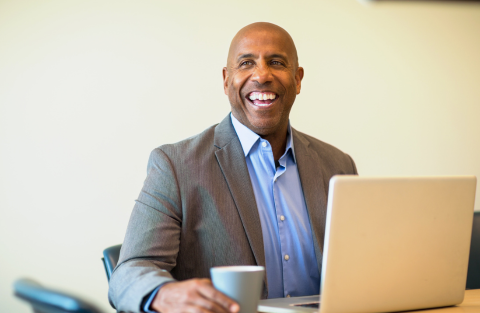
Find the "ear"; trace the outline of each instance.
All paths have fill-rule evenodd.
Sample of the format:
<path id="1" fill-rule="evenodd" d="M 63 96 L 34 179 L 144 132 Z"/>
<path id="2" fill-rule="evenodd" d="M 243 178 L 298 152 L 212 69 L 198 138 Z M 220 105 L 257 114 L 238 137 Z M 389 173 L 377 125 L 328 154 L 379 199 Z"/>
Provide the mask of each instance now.
<path id="1" fill-rule="evenodd" d="M 227 95 L 228 95 L 228 72 L 227 67 L 224 67 L 222 72 L 223 78 L 224 93 Z"/>
<path id="2" fill-rule="evenodd" d="M 304 76 L 304 69 L 302 67 L 298 67 L 295 74 L 296 86 L 296 93 L 299 94 L 301 89 L 301 82 Z"/>

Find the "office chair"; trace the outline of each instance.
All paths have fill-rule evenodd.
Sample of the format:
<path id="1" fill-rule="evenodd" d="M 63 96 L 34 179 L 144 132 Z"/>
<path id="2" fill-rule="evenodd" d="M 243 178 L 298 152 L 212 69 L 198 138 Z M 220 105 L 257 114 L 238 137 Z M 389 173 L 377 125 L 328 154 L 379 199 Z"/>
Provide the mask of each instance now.
<path id="1" fill-rule="evenodd" d="M 474 213 L 471 242 L 469 261 L 467 278 L 466 289 L 480 289 L 480 212 L 474 212 Z"/>
<path id="2" fill-rule="evenodd" d="M 107 248 L 103 251 L 103 255 L 104 257 L 102 259 L 104 266 L 107 278 L 108 282 L 109 281 L 112 273 L 118 262 L 120 250 L 122 245 L 118 245 L 112 246 L 108 248 Z"/>
<path id="3" fill-rule="evenodd" d="M 15 296 L 16 296 L 29 303 L 32 307 L 35 313 L 103 313 L 97 307 L 75 296 L 69 294 L 44 287 L 32 280 L 28 279 L 20 279 L 15 281 L 13 287 Z"/>

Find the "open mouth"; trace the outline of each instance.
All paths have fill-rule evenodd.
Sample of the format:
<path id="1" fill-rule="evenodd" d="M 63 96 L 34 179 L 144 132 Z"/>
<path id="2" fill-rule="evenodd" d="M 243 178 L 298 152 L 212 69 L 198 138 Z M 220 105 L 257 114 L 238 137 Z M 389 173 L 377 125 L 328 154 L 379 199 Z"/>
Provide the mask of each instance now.
<path id="1" fill-rule="evenodd" d="M 247 99 L 255 105 L 258 106 L 265 107 L 271 105 L 278 97 L 278 95 L 272 92 L 251 92 L 251 93 L 247 95 Z"/>

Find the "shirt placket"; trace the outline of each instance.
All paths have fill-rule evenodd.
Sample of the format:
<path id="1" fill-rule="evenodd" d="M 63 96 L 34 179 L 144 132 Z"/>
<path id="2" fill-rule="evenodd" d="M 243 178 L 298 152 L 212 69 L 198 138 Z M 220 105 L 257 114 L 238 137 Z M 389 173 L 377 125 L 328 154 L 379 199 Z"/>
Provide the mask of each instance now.
<path id="1" fill-rule="evenodd" d="M 277 224 L 279 232 L 280 246 L 282 260 L 281 260 L 283 276 L 283 290 L 284 296 L 289 297 L 287 290 L 288 289 L 287 282 L 284 280 L 288 277 L 287 273 L 289 270 L 289 261 L 291 257 L 287 242 L 288 241 L 287 237 L 288 231 L 287 226 L 284 210 L 287 209 L 283 207 L 280 200 L 280 190 L 278 187 L 278 181 L 285 172 L 286 171 L 285 156 L 281 156 L 283 157 L 279 160 L 280 166 L 276 170 L 275 174 L 273 178 L 273 184 L 272 184 L 274 200 Z"/>

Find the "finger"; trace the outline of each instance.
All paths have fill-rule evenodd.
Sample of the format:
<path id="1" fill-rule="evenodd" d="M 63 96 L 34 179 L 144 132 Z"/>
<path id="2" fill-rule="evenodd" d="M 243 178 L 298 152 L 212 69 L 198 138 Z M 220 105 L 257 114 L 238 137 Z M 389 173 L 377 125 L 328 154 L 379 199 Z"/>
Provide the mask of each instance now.
<path id="1" fill-rule="evenodd" d="M 191 305 L 189 305 L 177 310 L 174 310 L 180 312 L 193 313 L 210 313 L 213 311 L 208 310 L 205 308 L 201 306 Z"/>
<path id="2" fill-rule="evenodd" d="M 239 305 L 233 300 L 214 288 L 210 280 L 208 280 L 203 282 L 198 289 L 198 291 L 201 295 L 207 299 L 212 300 L 216 303 L 230 312 L 238 312 L 240 309 Z"/>
<path id="3" fill-rule="evenodd" d="M 216 302 L 210 299 L 205 298 L 201 295 L 199 293 L 198 297 L 196 297 L 188 304 L 193 305 L 199 307 L 208 311 L 208 312 L 221 313 L 230 313 L 230 311 Z"/>

